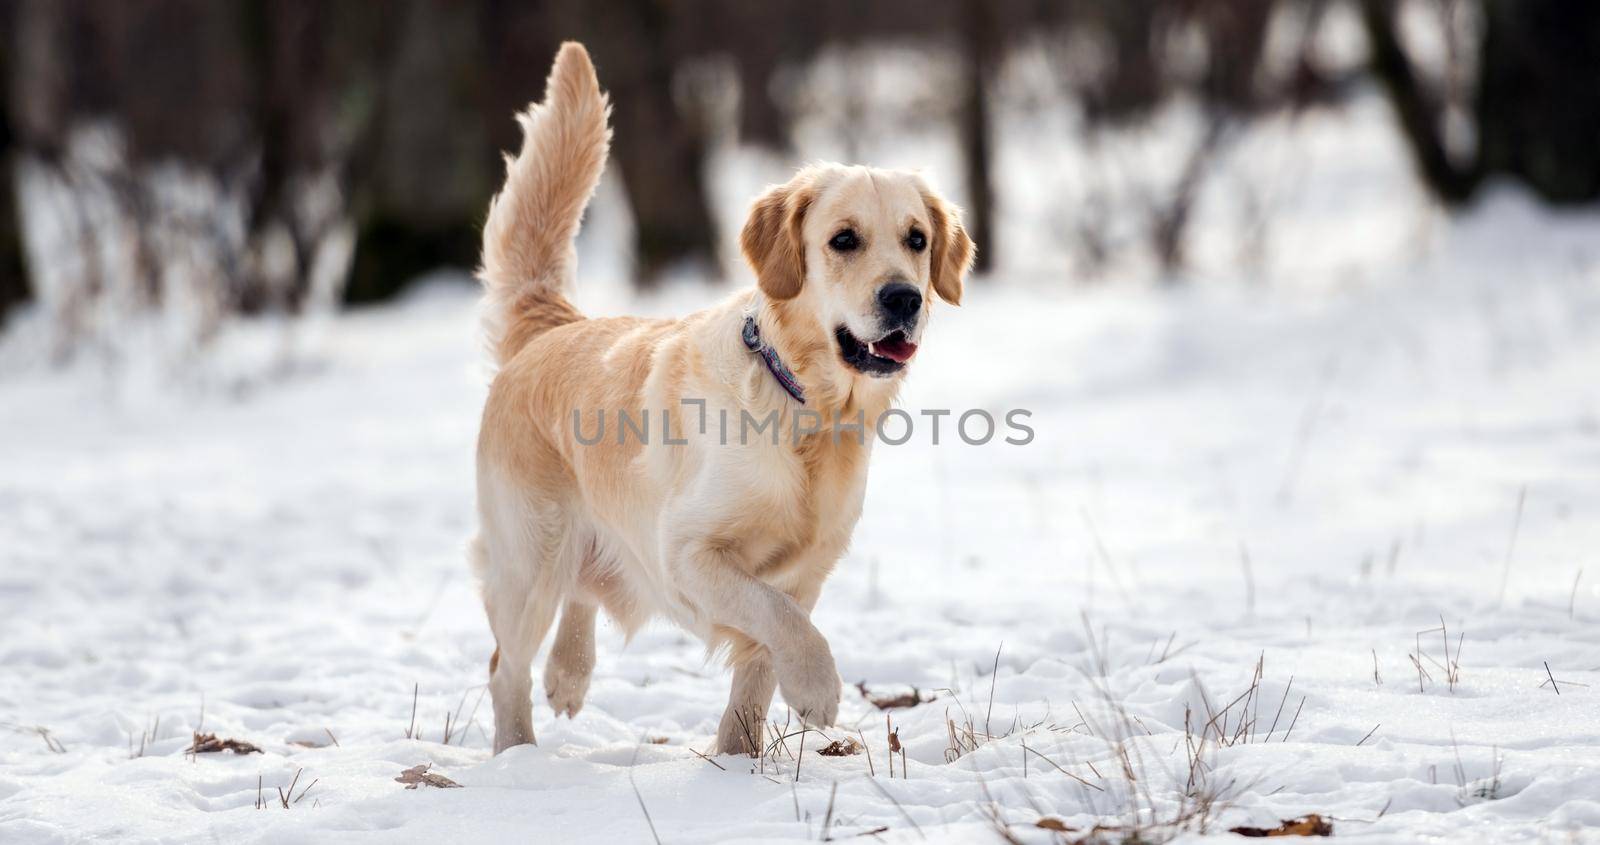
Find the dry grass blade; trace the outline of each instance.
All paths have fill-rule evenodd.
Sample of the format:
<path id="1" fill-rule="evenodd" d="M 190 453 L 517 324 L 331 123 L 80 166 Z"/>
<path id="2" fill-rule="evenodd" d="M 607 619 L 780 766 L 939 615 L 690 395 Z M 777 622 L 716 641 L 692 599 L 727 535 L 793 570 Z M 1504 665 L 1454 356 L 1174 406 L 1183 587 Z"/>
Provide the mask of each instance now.
<path id="1" fill-rule="evenodd" d="M 437 788 L 461 788 L 461 785 L 444 776 L 430 772 L 431 763 L 423 763 L 405 770 L 395 778 L 396 782 L 406 784 L 406 789 L 416 789 L 420 786 L 429 786 Z"/>
<path id="2" fill-rule="evenodd" d="M 718 763 L 713 759 L 695 749 L 691 748 L 691 752 L 706 762 L 723 771 L 727 771 L 725 767 Z"/>
<path id="3" fill-rule="evenodd" d="M 290 783 L 287 792 L 279 786 L 277 789 L 281 804 L 284 809 L 290 809 L 290 796 L 292 796 L 301 774 L 303 773 L 303 768 L 297 770 Z"/>
<path id="4" fill-rule="evenodd" d="M 912 827 L 920 839 L 926 839 L 925 835 L 918 824 L 907 812 L 899 801 L 884 787 L 874 779 L 868 780 L 884 797 L 890 801 L 897 811 Z"/>
<path id="5" fill-rule="evenodd" d="M 419 684 L 414 682 L 413 701 L 410 720 L 405 735 L 407 739 L 415 738 L 416 734 L 415 729 L 416 714 L 419 691 Z"/>
<path id="6" fill-rule="evenodd" d="M 821 832 L 821 839 L 828 842 L 831 839 L 830 832 L 833 817 L 837 788 L 837 781 L 834 781 L 831 786 L 829 801 L 826 809 Z"/>
<path id="7" fill-rule="evenodd" d="M 64 745 L 54 737 L 49 729 L 41 725 L 28 726 L 6 722 L 0 722 L 0 726 L 17 733 L 30 733 L 38 735 L 44 742 L 51 753 L 67 753 Z"/>
<path id="8" fill-rule="evenodd" d="M 299 796 L 291 799 L 291 804 L 297 804 L 303 799 L 320 780 L 320 778 L 313 780 L 309 785 L 302 790 Z"/>
<path id="9" fill-rule="evenodd" d="M 156 715 L 153 726 L 141 731 L 140 741 L 137 750 L 133 749 L 131 730 L 129 734 L 129 759 L 135 759 L 144 756 L 150 743 L 158 739 L 160 716 Z"/>
<path id="10" fill-rule="evenodd" d="M 991 681 L 989 693 L 988 706 L 986 713 L 985 728 L 985 733 L 992 737 L 991 719 L 994 700 L 995 685 L 997 680 L 998 668 L 998 663 L 1003 645 L 1003 640 L 997 649 L 994 659 L 990 679 Z"/>
<path id="11" fill-rule="evenodd" d="M 629 782 L 649 828 L 652 838 L 656 845 L 660 845 L 661 841 L 647 807 L 637 786 L 634 774 L 634 769 L 638 756 L 643 744 L 642 740 L 636 747 L 633 757 L 629 764 L 628 775 Z"/>
<path id="12" fill-rule="evenodd" d="M 1031 753 L 1048 763 L 1059 772 L 1075 780 L 1084 786 L 1103 792 L 1103 788 L 1090 782 L 1082 777 L 1067 770 L 1062 767 L 1049 757 L 1035 749 L 1024 747 L 1024 759 L 1026 759 L 1026 754 Z"/>
<path id="13" fill-rule="evenodd" d="M 1293 728 L 1297 724 L 1298 718 L 1303 708 L 1306 698 L 1303 696 L 1288 727 L 1281 741 L 1286 743 L 1288 741 Z"/>

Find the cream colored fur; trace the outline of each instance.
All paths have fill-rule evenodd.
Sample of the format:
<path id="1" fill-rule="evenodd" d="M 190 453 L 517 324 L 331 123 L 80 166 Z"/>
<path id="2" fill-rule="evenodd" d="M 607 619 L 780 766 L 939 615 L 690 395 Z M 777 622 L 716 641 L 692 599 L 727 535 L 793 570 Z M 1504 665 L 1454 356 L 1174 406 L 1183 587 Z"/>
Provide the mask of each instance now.
<path id="1" fill-rule="evenodd" d="M 544 102 L 523 117 L 526 139 L 491 210 L 485 233 L 483 276 L 490 341 L 500 364 L 483 416 L 478 455 L 479 532 L 471 549 L 497 651 L 490 664 L 496 751 L 533 740 L 530 664 L 559 612 L 561 622 L 543 673 L 546 698 L 559 715 L 579 713 L 594 665 L 594 623 L 600 608 L 629 634 L 661 615 L 727 652 L 735 677 L 715 746 L 724 753 L 754 751 L 775 687 L 809 725 L 830 725 L 837 715 L 841 687 L 828 643 L 808 618 L 826 578 L 845 550 L 862 508 L 873 420 L 892 403 L 900 377 L 869 377 L 844 364 L 832 333 L 842 324 L 861 337 L 873 337 L 876 291 L 887 280 L 907 280 L 926 293 L 914 340 L 919 341 L 933 297 L 956 303 L 974 250 L 955 211 L 913 174 L 833 165 L 811 166 L 757 200 L 740 240 L 760 285 L 680 320 L 584 319 L 562 295 L 574 272 L 572 239 L 605 160 L 607 103 L 584 48 L 569 42 L 556 57 Z M 804 386 L 807 410 L 822 415 L 820 432 L 790 439 L 799 406 L 739 339 L 746 314 L 756 314 L 764 339 L 776 348 Z M 651 412 L 650 442 L 617 438 L 616 413 Z M 760 420 L 776 411 L 785 437 L 737 437 L 742 412 Z M 862 247 L 846 256 L 828 249 L 827 240 L 844 224 L 862 233 Z M 585 447 L 574 430 L 576 410 L 589 437 L 602 410 L 608 423 L 604 440 Z M 866 442 L 832 432 L 835 414 L 848 424 L 866 419 Z M 904 245 L 907 226 L 921 227 L 931 242 L 921 253 Z M 699 412 L 682 399 L 704 400 L 708 425 L 702 432 Z M 663 410 L 671 416 L 671 444 L 659 427 Z M 725 446 L 717 424 L 722 413 L 731 419 Z"/>

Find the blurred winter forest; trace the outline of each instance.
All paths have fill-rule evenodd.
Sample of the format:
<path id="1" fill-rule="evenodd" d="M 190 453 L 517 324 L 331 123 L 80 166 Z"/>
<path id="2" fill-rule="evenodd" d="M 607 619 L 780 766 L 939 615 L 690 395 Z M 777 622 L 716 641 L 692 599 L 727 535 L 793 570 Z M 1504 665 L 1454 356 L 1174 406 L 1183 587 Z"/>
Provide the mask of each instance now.
<path id="1" fill-rule="evenodd" d="M 554 48 L 565 38 L 586 42 L 615 103 L 612 175 L 631 219 L 625 275 L 643 289 L 688 272 L 715 279 L 741 273 L 729 236 L 742 210 L 717 200 L 716 152 L 754 148 L 791 167 L 816 156 L 873 161 L 875 152 L 938 138 L 940 185 L 966 208 L 985 271 L 1026 266 L 1065 285 L 1104 280 L 1131 263 L 1170 285 L 1188 280 L 1196 199 L 1252 127 L 1338 106 L 1360 91 L 1381 92 L 1392 131 L 1408 151 L 1420 184 L 1442 208 L 1470 204 L 1487 179 L 1511 180 L 1552 205 L 1600 200 L 1600 3 L 1575 0 L 826 0 L 396 0 L 377 2 L 298 0 L 0 0 L 0 312 L 36 314 L 48 360 L 67 361 L 136 314 L 157 315 L 200 349 L 234 316 L 311 314 L 388 298 L 423 272 L 476 264 L 481 217 L 501 175 L 501 154 L 519 141 L 512 114 L 538 95 Z M 996 161 L 1022 136 L 1034 151 L 1067 148 L 1079 155 L 1075 189 L 1024 201 L 1032 179 L 1000 179 Z M 1228 184 L 1255 239 L 1273 226 L 1272 185 Z M 1174 123 L 1161 117 L 1176 106 L 1189 117 Z M 1066 168 L 1041 159 L 1039 174 Z"/>

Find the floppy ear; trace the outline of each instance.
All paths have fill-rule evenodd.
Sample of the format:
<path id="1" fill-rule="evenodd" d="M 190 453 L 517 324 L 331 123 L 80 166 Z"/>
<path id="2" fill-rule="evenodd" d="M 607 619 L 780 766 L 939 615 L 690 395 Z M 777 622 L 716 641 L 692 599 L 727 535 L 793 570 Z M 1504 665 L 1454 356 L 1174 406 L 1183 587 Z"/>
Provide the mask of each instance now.
<path id="1" fill-rule="evenodd" d="M 932 286 L 941 299 L 952 305 L 959 305 L 962 295 L 964 278 L 972 266 L 976 248 L 961 222 L 959 209 L 926 190 L 922 193 L 930 216 L 931 234 L 930 267 Z"/>
<path id="2" fill-rule="evenodd" d="M 798 295 L 806 276 L 803 235 L 804 216 L 814 197 L 814 191 L 808 186 L 800 186 L 798 178 L 784 185 L 773 187 L 755 203 L 741 232 L 740 243 L 743 254 L 757 274 L 759 288 L 773 300 L 788 300 Z"/>

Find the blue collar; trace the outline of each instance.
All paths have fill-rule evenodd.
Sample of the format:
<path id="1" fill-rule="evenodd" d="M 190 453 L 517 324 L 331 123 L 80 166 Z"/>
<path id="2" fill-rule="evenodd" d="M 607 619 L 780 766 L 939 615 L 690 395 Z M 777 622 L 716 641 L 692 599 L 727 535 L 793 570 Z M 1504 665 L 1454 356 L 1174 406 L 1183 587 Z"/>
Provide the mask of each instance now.
<path id="1" fill-rule="evenodd" d="M 804 391 L 798 380 L 790 369 L 783 363 L 775 349 L 761 340 L 758 327 L 753 315 L 747 315 L 742 331 L 742 339 L 747 348 L 756 353 L 761 357 L 767 368 L 785 391 L 801 404 L 805 404 Z"/>

